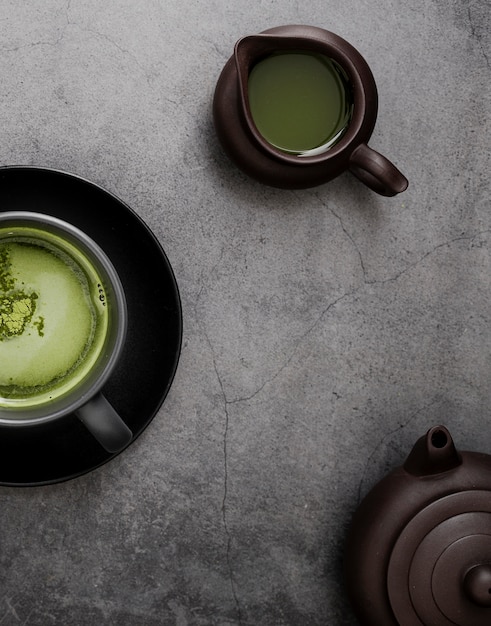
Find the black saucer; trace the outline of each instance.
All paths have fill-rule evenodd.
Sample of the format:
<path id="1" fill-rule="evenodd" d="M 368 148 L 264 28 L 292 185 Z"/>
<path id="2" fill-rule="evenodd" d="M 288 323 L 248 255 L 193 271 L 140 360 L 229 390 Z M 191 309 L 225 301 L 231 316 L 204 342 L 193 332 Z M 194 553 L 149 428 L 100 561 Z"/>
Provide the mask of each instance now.
<path id="1" fill-rule="evenodd" d="M 170 263 L 156 238 L 140 218 L 120 200 L 98 186 L 78 177 L 54 170 L 31 167 L 0 167 L 0 212 L 17 210 L 41 212 L 66 220 L 84 231 L 105 250 L 119 274 L 127 297 L 129 322 L 127 340 L 123 354 L 110 380 L 102 391 L 134 433 L 134 439 L 144 430 L 160 408 L 170 388 L 178 364 L 182 335 L 182 315 L 178 288 Z M 95 469 L 115 456 L 105 451 L 75 416 L 70 415 L 51 424 L 13 428 L 0 425 L 0 486 L 30 486 L 54 483 L 73 478 Z"/>

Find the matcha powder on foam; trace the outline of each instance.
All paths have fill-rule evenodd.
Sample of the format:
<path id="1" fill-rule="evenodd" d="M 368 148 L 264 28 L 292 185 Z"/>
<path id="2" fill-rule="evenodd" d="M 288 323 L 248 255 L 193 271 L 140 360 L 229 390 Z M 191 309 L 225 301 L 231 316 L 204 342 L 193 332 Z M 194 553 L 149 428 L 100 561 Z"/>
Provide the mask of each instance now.
<path id="1" fill-rule="evenodd" d="M 27 326 L 31 321 L 34 315 L 36 308 L 36 301 L 39 296 L 35 293 L 29 294 L 20 289 L 15 289 L 15 281 L 10 272 L 10 254 L 6 245 L 0 247 L 0 341 L 23 334 Z M 43 320 L 41 319 L 34 324 L 38 329 L 38 333 L 42 336 Z"/>

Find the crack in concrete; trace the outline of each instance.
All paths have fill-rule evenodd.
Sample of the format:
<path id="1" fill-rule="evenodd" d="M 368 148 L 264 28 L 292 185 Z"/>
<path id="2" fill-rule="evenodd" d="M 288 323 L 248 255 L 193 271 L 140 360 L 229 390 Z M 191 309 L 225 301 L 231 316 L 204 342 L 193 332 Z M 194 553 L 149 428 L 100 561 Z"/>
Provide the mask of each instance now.
<path id="1" fill-rule="evenodd" d="M 68 28 L 72 23 L 69 17 L 69 13 L 71 6 L 72 0 L 68 0 L 64 12 L 66 20 L 66 23 L 62 29 L 61 33 L 57 38 L 52 41 L 48 40 L 42 40 L 34 42 L 31 42 L 19 45 L 20 46 L 10 47 L 2 46 L 0 49 L 4 52 L 15 52 L 23 49 L 27 49 L 36 47 L 41 46 L 46 46 L 55 47 L 59 45 L 64 38 Z M 1 21 L 6 21 L 7 17 L 6 19 Z"/>
<path id="2" fill-rule="evenodd" d="M 36 610 L 34 606 L 29 612 L 26 618 L 23 623 L 23 626 L 27 626 L 29 622 L 31 616 L 35 611 Z"/>
<path id="3" fill-rule="evenodd" d="M 426 259 L 434 254 L 439 250 L 445 247 L 450 247 L 452 244 L 463 241 L 472 241 L 485 234 L 489 234 L 491 230 L 484 230 L 473 234 L 465 235 L 467 234 L 462 234 L 449 240 L 436 245 L 430 250 L 422 255 L 419 259 L 408 265 L 403 269 L 389 278 L 369 281 L 365 284 L 372 285 L 387 284 L 387 283 L 396 281 L 402 276 L 416 267 L 426 260 Z"/>
<path id="4" fill-rule="evenodd" d="M 367 286 L 385 285 L 389 283 L 398 281 L 401 277 L 415 268 L 439 250 L 462 241 L 472 241 L 485 234 L 490 234 L 490 230 L 480 231 L 474 234 L 462 234 L 449 240 L 436 245 L 412 263 L 392 276 L 384 279 L 369 280 L 361 252 L 358 248 L 354 239 L 345 227 L 341 218 L 333 211 L 329 209 L 339 222 L 344 234 L 354 246 L 360 260 L 360 267 L 363 274 L 363 283 L 358 287 L 344 293 L 326 306 L 312 323 L 298 339 L 286 359 L 273 374 L 265 380 L 251 393 L 226 400 L 227 404 L 231 405 L 249 401 L 258 395 L 268 386 L 273 383 L 290 364 L 305 340 L 318 326 L 329 312 L 339 303 L 363 290 Z M 222 249 L 220 256 L 210 273 L 211 274 L 215 271 L 223 256 L 224 250 Z M 203 286 L 199 291 L 198 298 L 202 296 Z"/>
<path id="5" fill-rule="evenodd" d="M 223 434 L 223 457 L 224 479 L 222 503 L 221 509 L 223 525 L 226 537 L 226 560 L 229 576 L 230 587 L 236 609 L 238 622 L 239 626 L 242 624 L 242 619 L 241 608 L 238 596 L 237 587 L 233 571 L 231 554 L 232 542 L 232 534 L 229 527 L 227 514 L 229 474 L 228 473 L 228 439 L 230 419 L 228 408 L 230 403 L 227 398 L 222 378 L 218 369 L 212 344 L 206 331 L 204 331 L 205 337 L 211 351 L 214 370 L 218 381 L 222 396 L 225 416 L 225 420 Z"/>
<path id="6" fill-rule="evenodd" d="M 344 225 L 342 218 L 331 208 L 326 206 L 326 207 L 334 217 L 338 220 L 342 230 L 346 237 L 352 244 L 358 256 L 360 264 L 361 269 L 363 274 L 363 278 L 365 283 L 367 282 L 366 277 L 367 276 L 365 267 L 363 257 L 356 243 L 356 242 L 352 236 L 348 231 Z"/>
<path id="7" fill-rule="evenodd" d="M 3 46 L 0 48 L 2 52 L 16 52 L 20 50 L 25 49 L 33 48 L 41 46 L 46 46 L 55 47 L 59 45 L 64 38 L 67 27 L 66 25 L 62 32 L 57 39 L 53 41 L 43 40 L 32 42 L 13 47 L 9 47 Z"/>
<path id="8" fill-rule="evenodd" d="M 413 263 L 389 278 L 376 280 L 367 280 L 365 268 L 361 254 L 358 249 L 354 240 L 343 226 L 343 231 L 352 243 L 359 253 L 361 268 L 364 274 L 364 280 L 363 284 L 350 291 L 346 292 L 330 303 L 322 310 L 315 320 L 296 342 L 288 357 L 275 373 L 267 379 L 255 390 L 249 394 L 228 400 L 229 404 L 235 404 L 249 401 L 259 394 L 270 384 L 274 382 L 289 365 L 305 339 L 313 332 L 322 321 L 325 316 L 338 304 L 347 298 L 355 295 L 367 286 L 372 286 L 383 285 L 396 281 L 423 262 L 441 248 L 448 247 L 457 242 L 464 241 L 472 241 L 484 234 L 489 234 L 491 231 L 487 230 L 471 235 L 461 235 L 450 240 L 434 246 L 431 250 L 424 254 Z"/>
<path id="9" fill-rule="evenodd" d="M 227 511 L 228 505 L 229 483 L 228 454 L 230 420 L 229 407 L 231 403 L 228 399 L 223 380 L 219 370 L 213 345 L 198 312 L 198 307 L 203 291 L 206 289 L 204 277 L 202 272 L 201 279 L 201 285 L 195 300 L 194 308 L 196 319 L 201 328 L 206 341 L 209 347 L 212 359 L 213 366 L 220 390 L 223 403 L 224 415 L 224 422 L 222 438 L 223 462 L 223 490 L 221 506 L 221 516 L 226 539 L 226 546 L 225 557 L 228 573 L 231 592 L 235 606 L 237 615 L 237 619 L 239 626 L 242 624 L 242 612 L 238 594 L 237 585 L 234 576 L 232 561 L 232 533 L 229 526 Z M 207 276 L 212 276 L 217 269 L 224 255 L 225 248 L 223 246 L 218 257 Z"/>
<path id="10" fill-rule="evenodd" d="M 106 34 L 99 31 L 95 29 L 85 27 L 80 29 L 83 31 L 89 33 L 107 42 L 117 49 L 122 55 L 127 56 L 133 60 L 133 61 L 142 72 L 146 79 L 147 83 L 151 84 L 147 72 L 147 68 L 143 66 L 135 54 L 128 50 L 124 48 Z"/>
<path id="11" fill-rule="evenodd" d="M 344 224 L 342 217 L 337 213 L 315 192 L 311 192 L 311 195 L 320 203 L 322 207 L 329 211 L 334 218 L 338 221 L 341 228 L 346 238 L 347 238 L 354 248 L 359 260 L 360 266 L 363 276 L 363 281 L 367 284 L 367 274 L 365 266 L 363 257 L 360 250 L 357 245 L 356 241 L 351 234 L 347 229 Z"/>
<path id="12" fill-rule="evenodd" d="M 473 18 L 471 6 L 469 4 L 468 11 L 468 19 L 470 27 L 471 35 L 477 42 L 487 66 L 490 71 L 491 69 L 491 63 L 490 58 L 486 50 L 482 41 L 482 37 L 478 34 L 476 26 L 474 22 L 474 18 Z"/>
<path id="13" fill-rule="evenodd" d="M 352 245 L 358 257 L 361 271 L 363 276 L 363 283 L 366 285 L 373 285 L 384 284 L 398 280 L 402 276 L 409 271 L 413 269 L 434 253 L 441 248 L 452 245 L 453 243 L 466 240 L 471 241 L 475 240 L 476 238 L 485 234 L 489 234 L 491 230 L 487 230 L 479 231 L 473 234 L 462 234 L 449 240 L 438 244 L 415 261 L 407 265 L 406 267 L 387 279 L 368 279 L 367 276 L 368 275 L 363 256 L 357 244 L 355 239 L 346 227 L 341 216 L 335 211 L 317 194 L 312 191 L 311 195 L 318 200 L 322 207 L 329 211 L 338 222 L 344 235 Z"/>
<path id="14" fill-rule="evenodd" d="M 15 52 L 23 49 L 27 49 L 42 46 L 56 47 L 62 42 L 65 37 L 67 29 L 71 26 L 75 26 L 82 32 L 88 33 L 107 42 L 119 51 L 122 55 L 127 56 L 131 59 L 143 74 L 147 83 L 151 86 L 151 81 L 148 74 L 147 69 L 139 60 L 135 54 L 123 47 L 106 34 L 87 26 L 83 26 L 76 22 L 70 20 L 70 12 L 72 0 L 68 0 L 67 4 L 64 11 L 66 20 L 66 23 L 57 38 L 53 40 L 42 40 L 23 44 L 13 47 L 4 47 L 0 48 L 3 52 Z"/>
<path id="15" fill-rule="evenodd" d="M 323 309 L 317 317 L 302 335 L 298 339 L 286 360 L 273 375 L 264 381 L 255 391 L 248 395 L 239 397 L 229 400 L 230 405 L 249 401 L 262 392 L 269 384 L 273 383 L 288 366 L 293 359 L 306 338 L 312 333 L 322 320 L 327 313 L 341 301 L 357 293 L 361 286 L 351 291 L 346 292 L 330 303 Z"/>
<path id="16" fill-rule="evenodd" d="M 430 402 L 413 412 L 404 422 L 383 435 L 370 454 L 367 459 L 363 473 L 359 483 L 357 503 L 359 505 L 361 501 L 364 482 L 368 473 L 368 469 L 373 458 L 386 441 L 392 438 L 393 435 L 401 431 L 411 424 L 420 414 L 429 409 L 441 400 L 440 396 L 437 396 Z"/>
<path id="17" fill-rule="evenodd" d="M 359 259 L 360 266 L 363 276 L 363 281 L 365 285 L 378 285 L 396 281 L 407 272 L 413 269 L 438 250 L 444 247 L 448 247 L 454 243 L 461 241 L 472 241 L 481 236 L 490 233 L 491 230 L 485 230 L 472 234 L 462 234 L 449 240 L 443 242 L 435 246 L 412 263 L 409 264 L 403 269 L 388 278 L 382 279 L 375 279 L 371 280 L 367 278 L 367 272 L 362 254 L 354 238 L 345 226 L 341 217 L 315 194 L 313 194 L 326 209 L 337 219 L 344 234 L 353 246 Z"/>
<path id="18" fill-rule="evenodd" d="M 3 602 L 5 602 L 7 609 L 3 616 L 0 620 L 0 624 L 2 624 L 6 618 L 11 617 L 15 618 L 16 621 L 20 622 L 21 620 L 17 612 L 15 607 L 12 603 L 12 599 L 5 595 L 2 599 Z"/>

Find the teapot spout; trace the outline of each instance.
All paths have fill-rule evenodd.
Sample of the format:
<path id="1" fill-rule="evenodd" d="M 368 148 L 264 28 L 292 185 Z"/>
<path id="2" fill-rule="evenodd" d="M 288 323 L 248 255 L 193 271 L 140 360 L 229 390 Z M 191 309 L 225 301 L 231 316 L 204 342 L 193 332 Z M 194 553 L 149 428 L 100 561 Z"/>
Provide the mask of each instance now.
<path id="1" fill-rule="evenodd" d="M 454 443 L 450 434 L 446 427 L 440 425 L 430 429 L 425 436 L 421 437 L 416 443 L 406 460 L 404 468 L 407 472 L 415 476 L 425 476 L 437 474 L 457 468 L 462 462 L 461 456 L 456 449 Z"/>

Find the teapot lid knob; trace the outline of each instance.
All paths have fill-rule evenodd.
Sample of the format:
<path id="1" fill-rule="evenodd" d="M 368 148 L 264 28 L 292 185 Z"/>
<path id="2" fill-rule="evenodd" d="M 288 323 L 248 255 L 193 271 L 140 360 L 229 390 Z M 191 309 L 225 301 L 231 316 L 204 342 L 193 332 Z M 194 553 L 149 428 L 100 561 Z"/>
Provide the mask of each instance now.
<path id="1" fill-rule="evenodd" d="M 491 564 L 489 563 L 475 566 L 468 571 L 464 578 L 464 589 L 469 600 L 477 605 L 485 607 L 491 607 Z"/>

